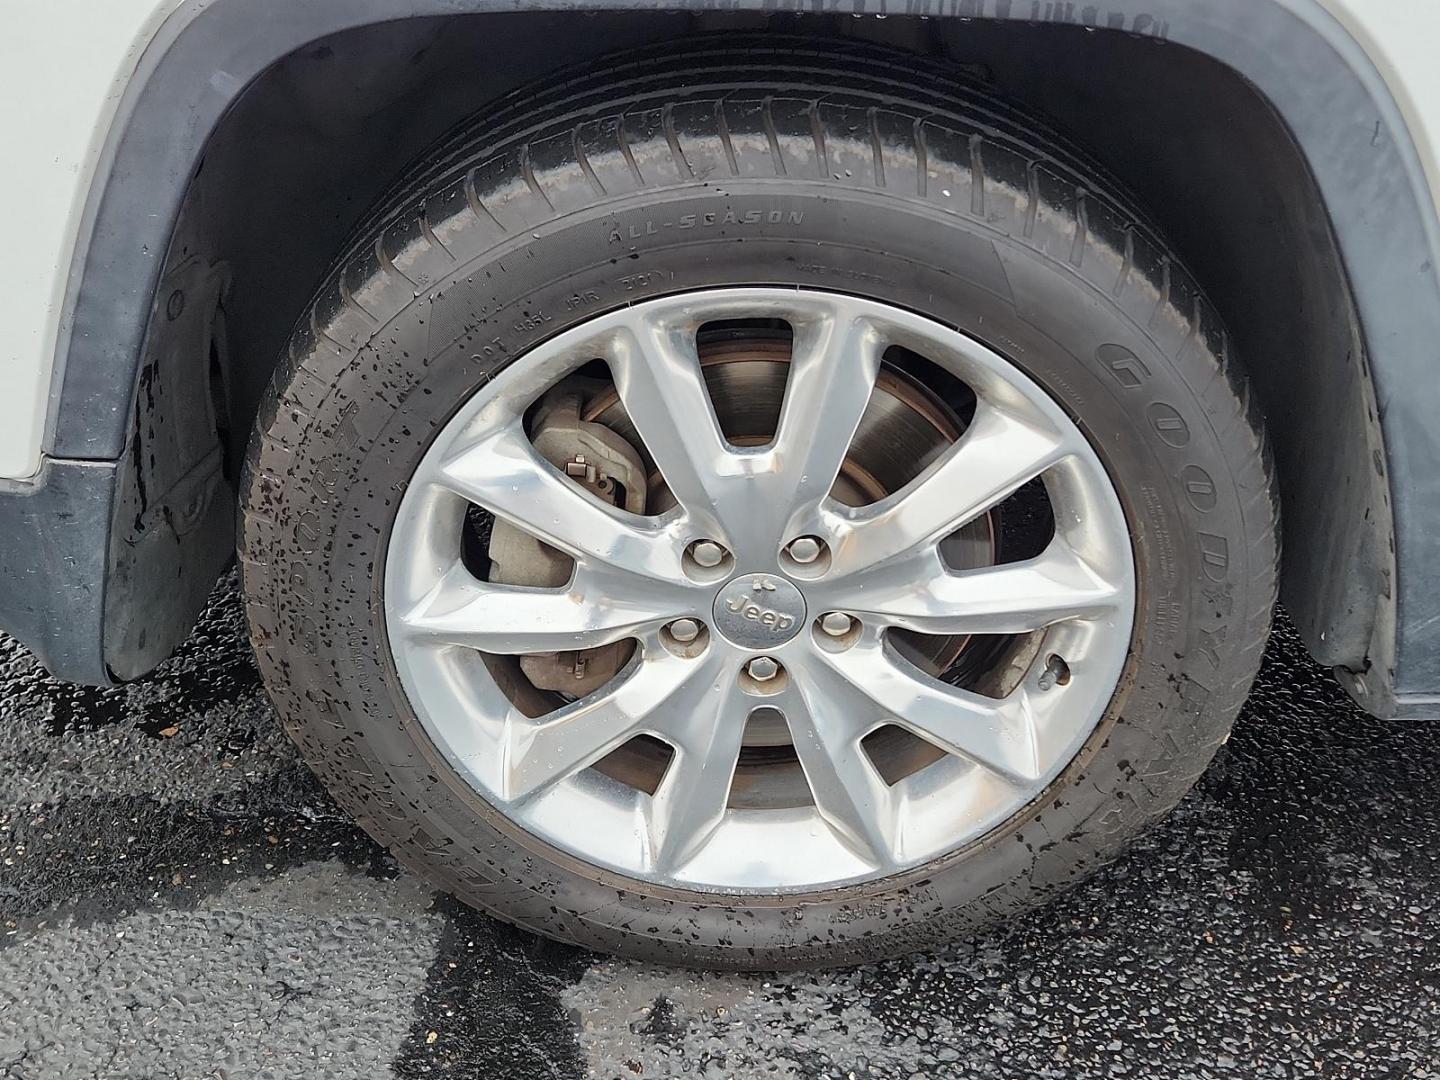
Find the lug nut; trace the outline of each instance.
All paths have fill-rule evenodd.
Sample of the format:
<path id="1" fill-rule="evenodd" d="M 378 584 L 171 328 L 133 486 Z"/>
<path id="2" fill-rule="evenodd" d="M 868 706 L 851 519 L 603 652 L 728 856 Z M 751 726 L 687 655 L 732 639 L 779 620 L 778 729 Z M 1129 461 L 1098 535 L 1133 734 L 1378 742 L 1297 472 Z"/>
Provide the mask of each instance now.
<path id="1" fill-rule="evenodd" d="M 822 548 L 821 541 L 814 537 L 806 536 L 795 540 L 788 546 L 788 553 L 796 563 L 807 564 L 814 562 L 820 555 Z"/>
<path id="2" fill-rule="evenodd" d="M 825 634 L 837 638 L 845 635 L 850 631 L 854 623 L 852 617 L 842 612 L 829 612 L 820 619 L 820 627 Z"/>
<path id="3" fill-rule="evenodd" d="M 707 540 L 702 540 L 693 545 L 691 552 L 692 559 L 701 567 L 712 568 L 723 562 L 726 556 L 726 551 L 720 544 Z"/>
<path id="4" fill-rule="evenodd" d="M 771 680 L 777 676 L 780 669 L 778 663 L 770 657 L 762 656 L 750 660 L 746 669 L 752 679 L 762 682 Z"/>
<path id="5" fill-rule="evenodd" d="M 701 629 L 700 625 L 695 619 L 683 618 L 674 621 L 669 626 L 670 635 L 679 643 L 686 644 L 693 642 L 698 638 Z"/>

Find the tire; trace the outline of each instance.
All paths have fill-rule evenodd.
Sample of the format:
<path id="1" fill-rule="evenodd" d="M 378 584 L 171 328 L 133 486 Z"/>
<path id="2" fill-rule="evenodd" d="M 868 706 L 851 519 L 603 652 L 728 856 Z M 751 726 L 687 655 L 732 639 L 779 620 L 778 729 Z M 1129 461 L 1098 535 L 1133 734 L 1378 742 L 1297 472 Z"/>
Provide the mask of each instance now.
<path id="1" fill-rule="evenodd" d="M 776 45 L 639 52 L 508 101 L 428 155 L 362 228 L 296 330 L 262 407 L 246 463 L 240 547 L 252 639 L 266 683 L 285 726 L 334 797 L 404 865 L 469 903 L 533 932 L 607 952 L 708 968 L 765 969 L 853 964 L 930 946 L 1034 906 L 1095 871 L 1180 799 L 1224 742 L 1260 662 L 1275 596 L 1278 518 L 1264 433 L 1218 316 L 1178 260 L 1111 181 L 1029 118 L 913 58 L 848 46 Z M 465 400 L 528 350 L 599 313 L 683 290 L 749 284 L 838 290 L 923 314 L 991 347 L 1045 389 L 1081 427 L 1114 483 L 1132 536 L 1137 603 L 1126 668 L 1099 725 L 1045 791 L 985 836 L 926 864 L 880 880 L 810 893 L 738 897 L 647 884 L 579 861 L 519 829 L 469 787 L 438 751 L 406 700 L 384 632 L 382 586 L 386 543 L 408 480 L 435 435 Z"/>

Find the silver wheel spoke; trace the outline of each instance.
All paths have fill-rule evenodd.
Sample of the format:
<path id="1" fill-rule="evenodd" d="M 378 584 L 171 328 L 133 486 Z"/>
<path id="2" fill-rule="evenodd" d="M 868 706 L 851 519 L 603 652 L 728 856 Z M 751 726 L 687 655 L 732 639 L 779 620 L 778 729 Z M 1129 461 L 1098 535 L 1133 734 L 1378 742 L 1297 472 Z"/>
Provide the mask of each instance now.
<path id="1" fill-rule="evenodd" d="M 685 610 L 687 597 L 679 588 L 664 590 L 658 583 L 578 569 L 569 586 L 555 590 L 479 582 L 461 565 L 448 572 L 421 602 L 399 616 L 399 634 L 418 640 L 469 647 L 489 653 L 518 654 L 588 649 L 653 631 Z"/>
<path id="2" fill-rule="evenodd" d="M 647 576 L 680 579 L 679 560 L 671 545 L 657 542 L 664 534 L 641 519 L 604 504 L 569 481 L 536 451 L 517 421 L 462 449 L 445 461 L 436 480 L 442 485 L 576 559 L 606 564 Z"/>
<path id="3" fill-rule="evenodd" d="M 1067 619 L 1103 617 L 1113 613 L 1129 598 L 1122 584 L 1108 581 L 1058 536 L 1042 554 L 1028 561 L 960 572 L 949 570 L 933 546 L 919 557 L 898 561 L 840 582 L 834 590 L 825 593 L 824 607 L 847 611 L 878 626 L 892 626 L 934 635 L 987 634 L 1018 634 L 1038 630 Z"/>
<path id="4" fill-rule="evenodd" d="M 1072 440 L 980 399 L 972 423 L 957 444 L 912 483 L 880 502 L 837 517 L 834 573 L 837 577 L 872 567 L 935 542 L 973 520 L 1074 451 Z"/>
<path id="5" fill-rule="evenodd" d="M 736 455 L 730 450 L 719 427 L 701 369 L 692 330 L 639 316 L 630 321 L 611 349 L 610 366 L 624 407 L 674 496 L 703 533 L 724 538 L 725 488 L 731 488 L 731 498 L 738 494 L 730 480 Z"/>
<path id="6" fill-rule="evenodd" d="M 670 873 L 696 855 L 723 819 L 745 731 L 746 720 L 755 700 L 742 693 L 736 682 L 738 664 L 719 675 L 718 681 L 691 709 L 670 713 L 661 734 L 674 748 L 674 756 L 651 801 L 650 826 L 656 869 Z"/>
<path id="7" fill-rule="evenodd" d="M 724 540 L 741 559 L 766 558 L 786 535 L 807 524 L 834 484 L 873 389 L 884 341 L 872 322 L 842 297 L 808 305 L 794 316 L 794 349 L 775 439 L 768 447 L 741 450 L 727 443 L 716 419 L 699 361 L 691 322 L 634 317 L 612 347 L 611 365 L 624 406 L 672 491 L 697 530 Z"/>
<path id="8" fill-rule="evenodd" d="M 529 798 L 574 775 L 637 734 L 658 732 L 664 721 L 660 713 L 699 703 L 715 684 L 716 665 L 684 660 L 663 654 L 641 659 L 626 676 L 590 696 L 535 721 L 515 713 L 508 720 L 505 747 L 505 798 L 513 800 Z"/>
<path id="9" fill-rule="evenodd" d="M 874 711 L 856 711 L 856 697 L 844 681 L 835 677 L 818 664 L 797 680 L 800 688 L 787 691 L 777 702 L 790 729 L 794 745 L 819 814 L 843 841 L 873 866 L 884 870 L 895 863 L 897 815 L 894 794 L 861 746 L 861 738 L 877 725 Z"/>
<path id="10" fill-rule="evenodd" d="M 855 308 L 838 297 L 831 310 L 822 317 L 797 325 L 785 394 L 772 451 L 774 474 L 765 498 L 790 520 L 781 522 L 776 535 L 807 531 L 808 518 L 831 491 L 874 389 L 884 342 L 875 325 Z"/>
<path id="11" fill-rule="evenodd" d="M 844 693 L 850 699 L 852 711 L 866 712 L 908 730 L 943 749 L 971 761 L 1017 785 L 1027 784 L 1038 775 L 1034 727 L 1023 694 L 998 701 L 935 680 L 876 643 L 860 646 L 836 656 L 824 655 L 819 663 L 829 668 L 829 677 L 843 679 Z"/>

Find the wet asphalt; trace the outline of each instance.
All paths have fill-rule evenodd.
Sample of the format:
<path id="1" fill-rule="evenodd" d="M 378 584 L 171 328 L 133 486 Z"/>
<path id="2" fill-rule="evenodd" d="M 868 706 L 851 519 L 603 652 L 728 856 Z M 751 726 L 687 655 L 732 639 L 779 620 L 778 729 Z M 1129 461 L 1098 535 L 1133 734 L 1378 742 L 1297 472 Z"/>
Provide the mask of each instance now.
<path id="1" fill-rule="evenodd" d="M 292 753 L 268 706 L 247 648 L 233 583 L 223 584 L 183 652 L 147 681 L 107 692 L 55 684 L 15 642 L 0 641 L 0 1076 L 13 1080 L 379 1077 L 496 1080 L 665 1077 L 1037 1077 L 1435 1077 L 1440 1069 L 1440 725 L 1368 719 L 1309 661 L 1282 617 L 1255 692 L 1223 754 L 1179 809 L 1129 855 L 1051 907 L 941 951 L 839 973 L 744 977 L 669 970 L 603 958 L 527 936 L 431 892 L 346 821 Z"/>

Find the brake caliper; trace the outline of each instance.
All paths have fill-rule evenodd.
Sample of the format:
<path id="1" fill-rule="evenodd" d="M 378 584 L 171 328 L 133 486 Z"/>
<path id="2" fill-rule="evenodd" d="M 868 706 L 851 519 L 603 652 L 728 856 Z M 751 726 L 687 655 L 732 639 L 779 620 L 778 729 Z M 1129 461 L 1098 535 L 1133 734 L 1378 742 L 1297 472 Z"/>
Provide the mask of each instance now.
<path id="1" fill-rule="evenodd" d="M 609 427 L 581 419 L 587 381 L 576 378 L 560 384 L 542 399 L 531 425 L 531 440 L 537 451 L 573 483 L 604 502 L 637 514 L 644 514 L 647 496 L 647 477 L 643 461 L 631 444 Z M 604 685 L 616 675 L 633 653 L 633 642 L 628 640 L 582 650 L 529 654 L 520 657 L 520 667 L 533 686 L 578 698 Z M 488 550 L 491 566 L 489 579 L 498 583 L 534 587 L 561 587 L 569 582 L 574 566 L 569 556 L 498 518 L 494 523 Z"/>

